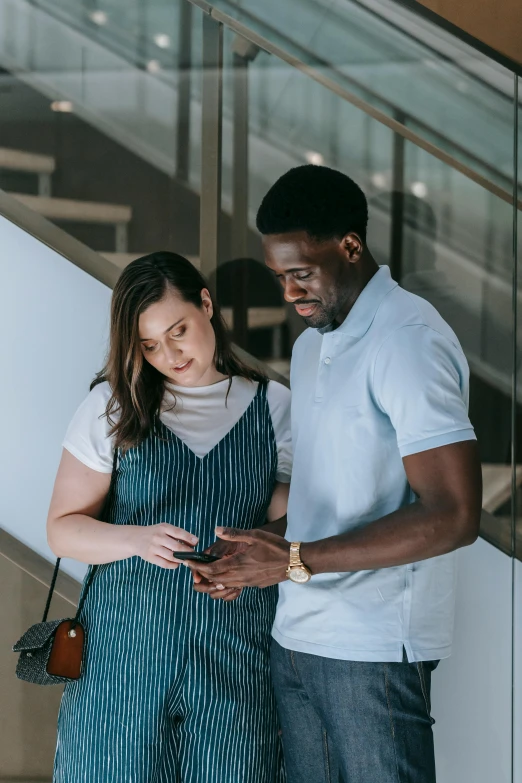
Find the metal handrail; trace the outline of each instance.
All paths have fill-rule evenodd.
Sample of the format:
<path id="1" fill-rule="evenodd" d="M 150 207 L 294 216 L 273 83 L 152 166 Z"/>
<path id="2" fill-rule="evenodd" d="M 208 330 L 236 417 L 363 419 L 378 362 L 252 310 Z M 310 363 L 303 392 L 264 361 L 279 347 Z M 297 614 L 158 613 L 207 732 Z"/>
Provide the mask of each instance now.
<path id="1" fill-rule="evenodd" d="M 4 191 L 0 189 L 0 215 L 4 217 L 57 252 L 78 267 L 109 287 L 113 287 L 121 272 L 120 268 L 85 245 L 51 222 L 17 200 Z"/>
<path id="2" fill-rule="evenodd" d="M 373 106 L 314 68 L 251 29 L 227 14 L 211 5 L 207 0 L 187 0 L 217 22 L 227 27 L 259 48 L 278 58 L 304 74 L 344 100 L 359 109 L 397 134 L 425 151 L 508 204 L 513 205 L 513 193 L 499 186 L 410 129 L 398 121 Z M 522 210 L 522 199 L 517 199 L 516 205 L 518 210 Z"/>

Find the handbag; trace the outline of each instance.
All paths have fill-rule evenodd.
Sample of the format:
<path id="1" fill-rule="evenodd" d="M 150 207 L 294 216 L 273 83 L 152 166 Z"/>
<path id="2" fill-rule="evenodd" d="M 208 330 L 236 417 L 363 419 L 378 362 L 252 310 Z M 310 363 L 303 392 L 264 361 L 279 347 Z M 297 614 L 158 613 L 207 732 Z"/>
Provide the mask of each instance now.
<path id="1" fill-rule="evenodd" d="M 36 684 L 44 685 L 63 684 L 81 678 L 84 647 L 86 638 L 85 629 L 79 620 L 88 592 L 99 566 L 92 565 L 74 618 L 47 621 L 48 614 L 60 566 L 60 558 L 58 558 L 55 567 L 42 620 L 28 629 L 13 647 L 13 651 L 19 653 L 16 675 L 19 679 Z M 107 519 L 112 499 L 117 472 L 118 450 L 116 449 L 114 455 L 110 485 L 101 518 Z"/>

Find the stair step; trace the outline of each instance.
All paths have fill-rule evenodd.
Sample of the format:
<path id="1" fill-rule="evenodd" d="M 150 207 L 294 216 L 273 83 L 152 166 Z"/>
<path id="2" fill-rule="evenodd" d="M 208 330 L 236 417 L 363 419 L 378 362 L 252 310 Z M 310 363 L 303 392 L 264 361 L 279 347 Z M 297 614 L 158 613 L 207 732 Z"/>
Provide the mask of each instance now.
<path id="1" fill-rule="evenodd" d="M 10 193 L 11 196 L 29 208 L 48 219 L 89 223 L 96 223 L 116 225 L 129 223 L 132 218 L 132 208 L 126 205 L 108 204 L 42 196 L 38 196 L 16 193 Z"/>
<path id="2" fill-rule="evenodd" d="M 55 169 L 55 159 L 50 156 L 27 152 L 20 150 L 0 147 L 0 169 L 6 169 L 16 171 L 22 171 L 37 174 L 52 174 Z"/>
<path id="3" fill-rule="evenodd" d="M 284 307 L 250 307 L 248 310 L 248 329 L 272 328 L 280 326 L 286 321 L 287 314 Z M 233 308 L 223 307 L 221 310 L 222 315 L 229 329 L 233 329 Z"/>
<path id="4" fill-rule="evenodd" d="M 102 256 L 113 263 L 117 266 L 122 269 L 134 260 L 143 256 L 147 255 L 147 252 L 140 253 L 136 252 L 135 253 L 101 252 Z M 200 261 L 199 257 L 193 256 L 185 256 L 198 270 L 200 267 Z"/>

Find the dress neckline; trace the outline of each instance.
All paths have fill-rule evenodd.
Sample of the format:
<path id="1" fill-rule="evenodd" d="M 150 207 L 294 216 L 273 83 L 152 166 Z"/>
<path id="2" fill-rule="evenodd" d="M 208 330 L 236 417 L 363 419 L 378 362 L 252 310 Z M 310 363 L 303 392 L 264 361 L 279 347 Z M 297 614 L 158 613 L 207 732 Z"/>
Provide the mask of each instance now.
<path id="1" fill-rule="evenodd" d="M 189 447 L 187 443 L 157 417 L 156 421 L 156 425 L 162 428 L 169 437 L 173 438 L 177 441 L 191 454 L 198 460 L 203 461 L 213 453 L 222 443 L 228 439 L 237 427 L 241 424 L 252 408 L 257 400 L 264 385 L 260 382 L 253 398 L 243 413 L 222 438 L 207 452 L 201 456 L 197 454 Z"/>

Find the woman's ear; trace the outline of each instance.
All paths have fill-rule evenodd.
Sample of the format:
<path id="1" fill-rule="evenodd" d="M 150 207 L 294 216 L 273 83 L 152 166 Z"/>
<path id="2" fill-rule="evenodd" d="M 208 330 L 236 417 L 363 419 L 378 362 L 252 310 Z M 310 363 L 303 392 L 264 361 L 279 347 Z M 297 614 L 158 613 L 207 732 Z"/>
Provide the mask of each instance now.
<path id="1" fill-rule="evenodd" d="M 213 306 L 212 299 L 210 293 L 205 287 L 201 292 L 202 307 L 205 311 L 210 319 L 212 318 L 213 314 Z"/>

